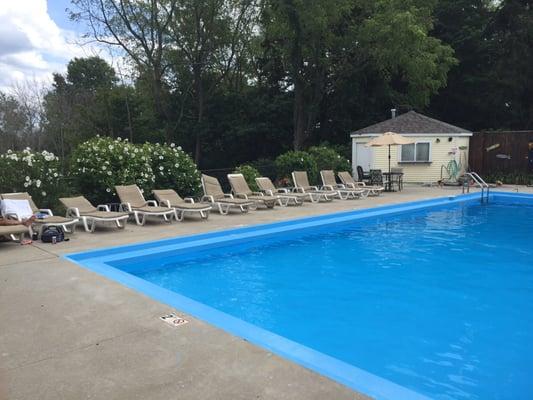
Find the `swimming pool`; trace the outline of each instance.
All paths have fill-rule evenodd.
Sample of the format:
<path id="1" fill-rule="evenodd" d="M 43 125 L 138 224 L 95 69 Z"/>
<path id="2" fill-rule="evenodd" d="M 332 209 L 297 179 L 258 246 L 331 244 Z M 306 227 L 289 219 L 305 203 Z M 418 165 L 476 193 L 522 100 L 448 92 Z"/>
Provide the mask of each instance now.
<path id="1" fill-rule="evenodd" d="M 329 215 L 70 255 L 69 259 L 264 347 L 364 393 L 380 399 L 411 399 L 428 397 L 442 399 L 524 399 L 533 397 L 532 367 L 533 311 L 533 196 L 513 194 L 493 193 L 489 205 L 480 205 L 479 194 L 432 200 Z"/>

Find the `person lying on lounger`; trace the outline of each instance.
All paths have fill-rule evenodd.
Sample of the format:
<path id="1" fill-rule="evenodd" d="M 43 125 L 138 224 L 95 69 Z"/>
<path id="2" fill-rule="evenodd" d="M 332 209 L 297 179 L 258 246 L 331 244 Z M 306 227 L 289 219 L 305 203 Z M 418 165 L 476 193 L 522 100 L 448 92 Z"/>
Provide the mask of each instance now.
<path id="1" fill-rule="evenodd" d="M 28 218 L 21 221 L 17 220 L 10 219 L 4 218 L 0 216 L 0 226 L 13 226 L 20 225 L 28 227 L 30 227 L 35 220 L 36 219 L 35 215 L 32 215 L 32 216 Z M 19 243 L 24 244 L 32 244 L 32 240 L 24 239 Z"/>

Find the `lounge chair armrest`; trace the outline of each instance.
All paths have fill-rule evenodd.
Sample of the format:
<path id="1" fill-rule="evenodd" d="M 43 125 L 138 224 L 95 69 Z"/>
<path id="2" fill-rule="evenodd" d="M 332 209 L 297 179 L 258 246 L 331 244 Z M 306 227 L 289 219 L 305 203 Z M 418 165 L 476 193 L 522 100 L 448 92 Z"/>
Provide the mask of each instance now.
<path id="1" fill-rule="evenodd" d="M 313 190 L 319 190 L 319 187 L 317 186 L 310 186 L 310 189 Z"/>
<path id="2" fill-rule="evenodd" d="M 97 210 L 102 211 L 110 212 L 110 208 L 109 205 L 105 204 L 101 204 L 97 206 Z"/>
<path id="3" fill-rule="evenodd" d="M 335 190 L 333 186 L 334 185 L 323 185 L 322 188 L 322 190 L 327 190 L 331 191 Z"/>
<path id="4" fill-rule="evenodd" d="M 131 212 L 132 210 L 130 203 L 121 203 L 120 206 L 120 208 L 122 211 Z"/>
<path id="5" fill-rule="evenodd" d="M 167 207 L 170 208 L 170 201 L 166 200 L 163 200 L 159 202 L 159 206 L 163 207 Z"/>
<path id="6" fill-rule="evenodd" d="M 210 195 L 204 195 L 203 197 L 202 195 L 201 202 L 205 202 L 206 201 L 212 203 L 214 203 L 214 197 Z"/>
<path id="7" fill-rule="evenodd" d="M 22 219 L 18 214 L 14 213 L 5 213 L 4 216 L 7 219 L 12 219 L 20 221 L 22 221 Z"/>
<path id="8" fill-rule="evenodd" d="M 274 194 L 272 190 L 270 189 L 265 189 L 267 190 L 263 190 L 262 193 L 266 194 L 268 196 L 274 196 Z"/>
<path id="9" fill-rule="evenodd" d="M 346 186 L 343 184 L 337 184 L 337 188 L 342 189 L 346 189 Z"/>
<path id="10" fill-rule="evenodd" d="M 305 193 L 305 189 L 301 187 L 294 187 L 292 191 L 294 192 Z"/>
<path id="11" fill-rule="evenodd" d="M 225 198 L 229 198 L 233 199 L 234 198 L 233 194 L 229 193 L 225 193 L 224 196 Z"/>
<path id="12" fill-rule="evenodd" d="M 53 214 L 51 210 L 49 209 L 39 209 L 38 211 L 41 213 L 46 214 L 50 216 L 53 216 Z"/>
<path id="13" fill-rule="evenodd" d="M 235 197 L 237 198 L 248 199 L 248 195 L 243 193 L 239 193 L 241 194 L 236 194 Z"/>
<path id="14" fill-rule="evenodd" d="M 76 207 L 68 207 L 66 211 L 66 217 L 80 217 L 79 209 Z"/>
<path id="15" fill-rule="evenodd" d="M 193 198 L 189 197 L 185 197 L 184 200 L 185 202 L 194 204 L 195 202 Z"/>
<path id="16" fill-rule="evenodd" d="M 276 189 L 278 193 L 289 193 L 290 191 L 290 189 L 286 188 L 279 188 L 277 189 Z"/>
<path id="17" fill-rule="evenodd" d="M 263 196 L 266 194 L 262 192 L 252 192 L 252 195 Z"/>
<path id="18" fill-rule="evenodd" d="M 146 203 L 148 206 L 152 206 L 157 207 L 157 201 L 153 200 L 150 200 L 146 201 Z"/>

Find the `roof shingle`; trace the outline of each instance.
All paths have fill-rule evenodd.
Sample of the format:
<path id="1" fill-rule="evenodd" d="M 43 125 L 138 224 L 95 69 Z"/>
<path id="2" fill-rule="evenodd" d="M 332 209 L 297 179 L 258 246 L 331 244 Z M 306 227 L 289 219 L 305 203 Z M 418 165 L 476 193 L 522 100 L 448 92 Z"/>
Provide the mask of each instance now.
<path id="1" fill-rule="evenodd" d="M 401 134 L 434 133 L 450 134 L 457 133 L 472 133 L 471 131 L 437 120 L 415 112 L 416 111 L 410 111 L 395 117 L 358 130 L 351 133 L 352 135 L 371 134 L 379 134 L 387 132 L 393 132 Z"/>

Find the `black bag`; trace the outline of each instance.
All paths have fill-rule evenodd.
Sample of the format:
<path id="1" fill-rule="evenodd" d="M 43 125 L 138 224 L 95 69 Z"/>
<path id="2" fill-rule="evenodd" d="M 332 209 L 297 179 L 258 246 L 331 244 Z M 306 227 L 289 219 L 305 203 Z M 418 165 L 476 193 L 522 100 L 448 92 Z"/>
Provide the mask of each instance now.
<path id="1" fill-rule="evenodd" d="M 59 226 L 51 226 L 53 225 L 45 227 L 41 235 L 41 241 L 45 243 L 54 243 L 54 236 L 55 238 L 55 243 L 61 242 L 65 240 L 65 237 L 63 228 Z"/>

